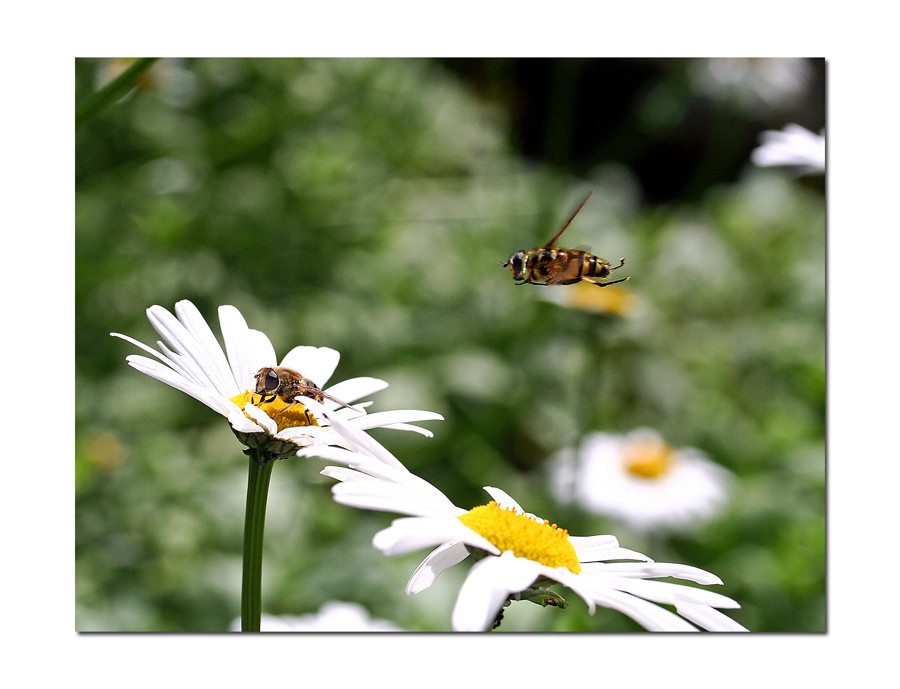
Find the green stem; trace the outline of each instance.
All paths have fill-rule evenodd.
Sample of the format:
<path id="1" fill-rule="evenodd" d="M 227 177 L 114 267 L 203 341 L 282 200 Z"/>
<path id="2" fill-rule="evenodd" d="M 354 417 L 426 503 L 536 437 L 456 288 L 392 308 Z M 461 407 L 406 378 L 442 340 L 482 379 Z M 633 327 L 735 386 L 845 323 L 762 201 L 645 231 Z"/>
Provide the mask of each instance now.
<path id="1" fill-rule="evenodd" d="M 595 421 L 595 409 L 598 404 L 602 406 L 607 402 L 602 398 L 603 382 L 601 371 L 603 364 L 603 327 L 597 327 L 597 317 L 589 314 L 583 314 L 581 320 L 580 336 L 586 352 L 584 369 L 580 377 L 580 388 L 573 386 L 577 393 L 574 399 L 574 416 L 576 420 L 575 457 L 577 470 L 581 470 L 584 464 L 583 449 L 585 438 L 593 430 L 599 430 Z"/>
<path id="2" fill-rule="evenodd" d="M 128 93 L 136 85 L 142 74 L 159 58 L 137 58 L 118 76 L 96 92 L 84 98 L 76 107 L 75 124 L 77 128 L 109 104 Z"/>
<path id="3" fill-rule="evenodd" d="M 268 488 L 274 461 L 260 462 L 260 458 L 255 451 L 250 455 L 243 552 L 243 571 L 241 613 L 242 631 L 259 631 L 261 614 L 261 582 L 264 529 Z"/>

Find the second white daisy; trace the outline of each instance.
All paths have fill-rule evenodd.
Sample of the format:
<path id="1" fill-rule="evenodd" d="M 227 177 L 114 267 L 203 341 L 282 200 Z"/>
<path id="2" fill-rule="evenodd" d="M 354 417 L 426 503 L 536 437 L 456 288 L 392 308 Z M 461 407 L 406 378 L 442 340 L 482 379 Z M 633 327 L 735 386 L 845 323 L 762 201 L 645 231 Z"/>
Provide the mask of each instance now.
<path id="1" fill-rule="evenodd" d="M 336 502 L 360 508 L 408 514 L 374 536 L 373 545 L 387 555 L 400 555 L 427 547 L 438 547 L 422 561 L 407 584 L 406 594 L 418 593 L 431 585 L 441 572 L 472 555 L 477 559 L 460 590 L 452 616 L 452 628 L 457 631 L 482 631 L 492 628 L 506 602 L 520 597 L 552 603 L 559 598 L 546 588 L 557 582 L 570 588 L 585 600 L 592 614 L 597 606 L 618 610 L 652 631 L 696 631 L 698 627 L 714 631 L 746 631 L 743 627 L 717 609 L 741 607 L 732 599 L 700 588 L 651 579 L 674 577 L 702 584 L 722 584 L 718 576 L 694 567 L 670 563 L 656 563 L 644 555 L 620 547 L 615 536 L 574 537 L 554 524 L 525 512 L 515 500 L 498 488 L 484 487 L 494 500 L 467 511 L 456 506 L 434 486 L 408 471 L 375 440 L 332 417 L 331 421 L 350 442 L 349 450 L 319 446 L 304 449 L 299 453 L 341 462 L 345 467 L 328 467 L 321 472 L 341 482 L 332 489 Z M 311 401 L 310 406 L 328 419 L 332 413 Z"/>
<path id="2" fill-rule="evenodd" d="M 549 459 L 551 489 L 562 503 L 574 503 L 595 514 L 612 517 L 637 530 L 661 529 L 677 529 L 692 526 L 713 516 L 726 505 L 733 476 L 728 470 L 712 462 L 698 448 L 672 448 L 652 429 L 640 429 L 625 435 L 596 432 L 587 435 L 578 448 L 566 448 Z"/>

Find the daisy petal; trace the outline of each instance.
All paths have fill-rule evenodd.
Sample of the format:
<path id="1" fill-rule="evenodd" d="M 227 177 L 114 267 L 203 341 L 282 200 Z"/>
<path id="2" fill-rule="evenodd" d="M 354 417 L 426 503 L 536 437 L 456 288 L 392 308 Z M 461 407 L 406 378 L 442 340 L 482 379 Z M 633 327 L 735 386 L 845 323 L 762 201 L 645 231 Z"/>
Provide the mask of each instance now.
<path id="1" fill-rule="evenodd" d="M 268 434 L 274 436 L 278 430 L 277 423 L 270 418 L 266 413 L 257 407 L 247 402 L 243 410 L 252 417 L 254 421 L 265 429 Z"/>
<path id="2" fill-rule="evenodd" d="M 616 589 L 627 592 L 653 602 L 663 604 L 674 605 L 678 602 L 722 608 L 736 608 L 740 607 L 736 602 L 720 594 L 703 589 L 695 588 L 669 582 L 652 581 L 643 579 L 627 579 L 620 579 L 614 583 Z"/>
<path id="3" fill-rule="evenodd" d="M 366 415 L 364 419 L 360 418 L 353 425 L 361 429 L 405 423 L 412 421 L 443 420 L 443 416 L 437 413 L 421 410 L 407 410 L 402 409 L 371 413 Z"/>
<path id="4" fill-rule="evenodd" d="M 348 443 L 349 448 L 376 458 L 388 464 L 405 470 L 401 462 L 376 441 L 362 431 L 343 421 L 336 415 L 314 400 L 305 398 L 304 405 L 317 417 L 324 416 Z"/>
<path id="5" fill-rule="evenodd" d="M 650 631 L 698 631 L 695 627 L 684 619 L 664 608 L 627 593 L 609 589 L 594 592 L 594 599 L 597 604 L 616 610 L 630 617 Z"/>
<path id="6" fill-rule="evenodd" d="M 731 632 L 748 631 L 747 629 L 718 610 L 704 605 L 688 604 L 683 604 L 677 603 L 676 608 L 677 612 L 685 618 L 695 623 L 704 629 L 715 632 Z"/>
<path id="7" fill-rule="evenodd" d="M 322 388 L 332 376 L 340 360 L 340 355 L 336 350 L 326 347 L 298 346 L 289 351 L 282 361 L 280 365 L 296 370 Z"/>
<path id="8" fill-rule="evenodd" d="M 228 401 L 211 394 L 208 389 L 192 382 L 169 367 L 163 365 L 158 362 L 139 355 L 130 355 L 125 359 L 133 368 L 173 387 L 193 397 L 219 413 L 225 415 L 232 412 L 236 405 Z"/>
<path id="9" fill-rule="evenodd" d="M 408 517 L 395 520 L 390 527 L 377 533 L 373 539 L 373 545 L 388 556 L 402 555 L 424 547 L 432 547 L 448 541 L 460 541 L 494 554 L 499 554 L 499 550 L 489 542 L 466 527 L 458 519 L 443 517 Z"/>
<path id="10" fill-rule="evenodd" d="M 646 563 L 632 562 L 613 563 L 589 562 L 582 561 L 583 567 L 591 571 L 602 572 L 613 572 L 619 576 L 642 578 L 672 577 L 691 581 L 705 585 L 723 585 L 722 580 L 714 574 L 692 566 L 669 563 L 657 563 L 650 561 Z"/>
<path id="11" fill-rule="evenodd" d="M 109 335 L 123 339 L 145 351 L 164 363 L 170 366 L 172 363 L 170 359 L 161 355 L 159 351 L 155 350 L 148 346 L 126 335 L 114 332 Z"/>
<path id="12" fill-rule="evenodd" d="M 353 480 L 354 476 L 359 474 L 359 473 L 347 467 L 328 466 L 319 472 L 320 474 L 334 479 L 341 482 L 349 481 Z M 332 448 L 336 450 L 340 448 Z"/>
<path id="13" fill-rule="evenodd" d="M 417 477 L 391 466 L 382 463 L 371 458 L 364 458 L 361 462 L 358 454 L 350 452 L 355 458 L 345 460 L 339 457 L 334 457 L 339 461 L 345 461 L 352 472 L 342 482 L 356 482 L 359 491 L 370 490 L 374 493 L 387 490 L 395 490 L 399 487 L 405 488 L 411 496 L 426 496 L 429 500 L 435 496 L 434 487 L 421 480 L 416 482 Z M 458 509 L 447 501 L 433 501 L 428 513 L 445 514 L 455 516 Z M 394 509 L 389 511 L 417 516 L 417 512 Z M 314 448 L 310 448 L 312 455 L 325 455 Z M 440 505 L 440 510 L 433 510 L 435 505 Z"/>
<path id="14" fill-rule="evenodd" d="M 174 368 L 183 372 L 188 379 L 202 386 L 213 388 L 224 396 L 223 390 L 229 390 L 234 387 L 227 378 L 223 380 L 211 355 L 181 321 L 161 306 L 155 305 L 146 310 L 147 316 L 154 328 L 172 348 L 171 351 L 163 342 L 158 343 L 161 349 L 168 357 Z"/>
<path id="15" fill-rule="evenodd" d="M 433 438 L 433 432 L 425 428 L 410 424 L 398 423 L 400 424 L 395 424 L 385 425 L 381 427 L 394 430 L 409 431 L 418 433 L 428 438 Z"/>
<path id="16" fill-rule="evenodd" d="M 526 511 L 514 499 L 501 489 L 488 486 L 485 486 L 484 489 L 500 507 L 507 508 L 511 507 L 520 513 L 524 513 Z"/>
<path id="17" fill-rule="evenodd" d="M 180 353 L 188 352 L 199 347 L 191 347 L 196 342 L 180 321 L 163 307 L 154 304 L 146 310 L 147 317 L 156 331 Z"/>
<path id="18" fill-rule="evenodd" d="M 254 369 L 254 362 L 251 358 L 251 350 L 248 340 L 250 340 L 249 329 L 244 318 L 238 309 L 229 305 L 222 305 L 218 310 L 221 329 L 225 346 L 226 353 L 236 384 L 240 387 L 247 387 L 258 369 Z"/>
<path id="19" fill-rule="evenodd" d="M 405 430 L 414 430 L 431 436 L 431 432 L 426 429 L 422 429 L 416 426 L 407 425 L 409 421 L 444 420 L 441 415 L 433 412 L 414 410 L 393 410 L 389 411 L 378 412 L 355 418 L 353 426 L 362 430 L 379 427 L 398 428 Z"/>
<path id="20" fill-rule="evenodd" d="M 317 458 L 329 461 L 333 461 L 353 467 L 359 459 L 358 454 L 344 448 L 333 446 L 319 445 L 310 448 L 306 448 L 298 452 L 298 457 L 306 457 Z M 329 476 L 326 470 L 338 467 L 327 467 L 320 472 L 324 475 Z M 355 470 L 352 474 L 359 475 Z M 337 480 L 347 480 L 342 478 Z M 341 470 L 345 467 L 339 467 Z"/>
<path id="21" fill-rule="evenodd" d="M 199 343 L 208 356 L 212 366 L 208 372 L 217 389 L 226 397 L 233 397 L 242 391 L 238 387 L 221 346 L 206 321 L 193 303 L 187 300 L 181 300 L 175 304 L 175 312 L 179 319 Z"/>
<path id="22" fill-rule="evenodd" d="M 164 361 L 188 380 L 197 384 L 205 388 L 215 388 L 212 382 L 203 370 L 191 356 L 179 354 L 171 349 L 162 341 L 157 341 L 157 345 L 164 356 Z"/>
<path id="23" fill-rule="evenodd" d="M 345 402 L 352 403 L 361 398 L 366 397 L 372 394 L 388 387 L 388 383 L 380 379 L 368 377 L 358 377 L 343 381 L 327 388 L 322 388 L 327 392 L 333 396 Z"/>
<path id="24" fill-rule="evenodd" d="M 225 416 L 234 430 L 244 433 L 260 433 L 264 432 L 262 427 L 256 424 L 244 414 L 244 412 L 235 405 L 235 410 Z"/>
<path id="25" fill-rule="evenodd" d="M 429 554 L 420 564 L 410 578 L 405 588 L 405 594 L 410 595 L 418 593 L 432 585 L 441 572 L 464 560 L 469 555 L 468 551 L 463 543 L 451 541 L 440 546 Z"/>
<path id="26" fill-rule="evenodd" d="M 448 513 L 446 505 L 434 502 L 433 495 L 426 492 L 411 490 L 409 486 L 383 481 L 364 475 L 359 479 L 340 483 L 333 486 L 332 491 L 335 501 L 360 508 L 400 513 L 420 517 L 432 517 L 457 516 Z"/>
<path id="27" fill-rule="evenodd" d="M 244 383 L 241 387 L 241 391 L 251 389 L 255 386 L 255 375 L 261 368 L 274 365 L 277 360 L 275 350 L 268 337 L 260 331 L 253 329 L 247 329 L 245 345 L 247 349 L 247 354 L 245 366 L 248 366 Z"/>
<path id="28" fill-rule="evenodd" d="M 607 547 L 598 546 L 589 548 L 576 548 L 576 553 L 583 564 L 588 564 L 600 561 L 623 560 L 635 560 L 645 562 L 654 562 L 650 558 L 639 552 L 624 548 L 607 546 Z"/>
<path id="29" fill-rule="evenodd" d="M 614 536 L 610 535 L 599 535 L 587 537 L 569 536 L 570 543 L 578 550 L 583 548 L 585 550 L 610 546 L 615 547 L 619 545 L 618 539 Z"/>
<path id="30" fill-rule="evenodd" d="M 455 631 L 485 631 L 491 626 L 502 606 L 510 594 L 525 590 L 536 580 L 540 573 L 541 565 L 526 559 L 515 557 L 511 552 L 507 552 L 498 557 L 484 558 L 473 565 L 460 590 L 452 615 L 452 626 Z"/>

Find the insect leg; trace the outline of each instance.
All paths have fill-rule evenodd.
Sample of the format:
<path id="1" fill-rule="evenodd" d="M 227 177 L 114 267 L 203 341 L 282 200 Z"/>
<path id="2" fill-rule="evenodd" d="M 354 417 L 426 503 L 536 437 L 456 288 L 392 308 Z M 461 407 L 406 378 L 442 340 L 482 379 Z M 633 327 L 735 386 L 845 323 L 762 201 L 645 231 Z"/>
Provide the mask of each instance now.
<path id="1" fill-rule="evenodd" d="M 607 286 L 618 283 L 630 280 L 630 276 L 625 278 L 609 282 L 601 283 L 583 276 L 581 279 L 601 287 Z"/>
<path id="2" fill-rule="evenodd" d="M 296 400 L 295 400 L 275 413 L 271 418 L 273 419 L 282 414 L 292 407 L 297 404 Z"/>
<path id="3" fill-rule="evenodd" d="M 621 257 L 619 265 L 610 268 L 610 272 L 617 269 L 622 267 L 625 263 L 625 259 Z M 606 283 L 609 284 L 613 284 L 611 283 Z"/>

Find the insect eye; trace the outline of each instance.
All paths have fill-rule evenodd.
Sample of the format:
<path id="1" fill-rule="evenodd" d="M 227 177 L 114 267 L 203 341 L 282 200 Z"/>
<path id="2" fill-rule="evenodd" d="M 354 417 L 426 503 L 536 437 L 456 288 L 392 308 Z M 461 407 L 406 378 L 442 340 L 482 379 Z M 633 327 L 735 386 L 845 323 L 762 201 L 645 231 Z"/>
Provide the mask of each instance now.
<path id="1" fill-rule="evenodd" d="M 267 372 L 265 380 L 265 389 L 268 391 L 273 391 L 279 387 L 280 382 L 277 374 L 272 370 Z"/>

